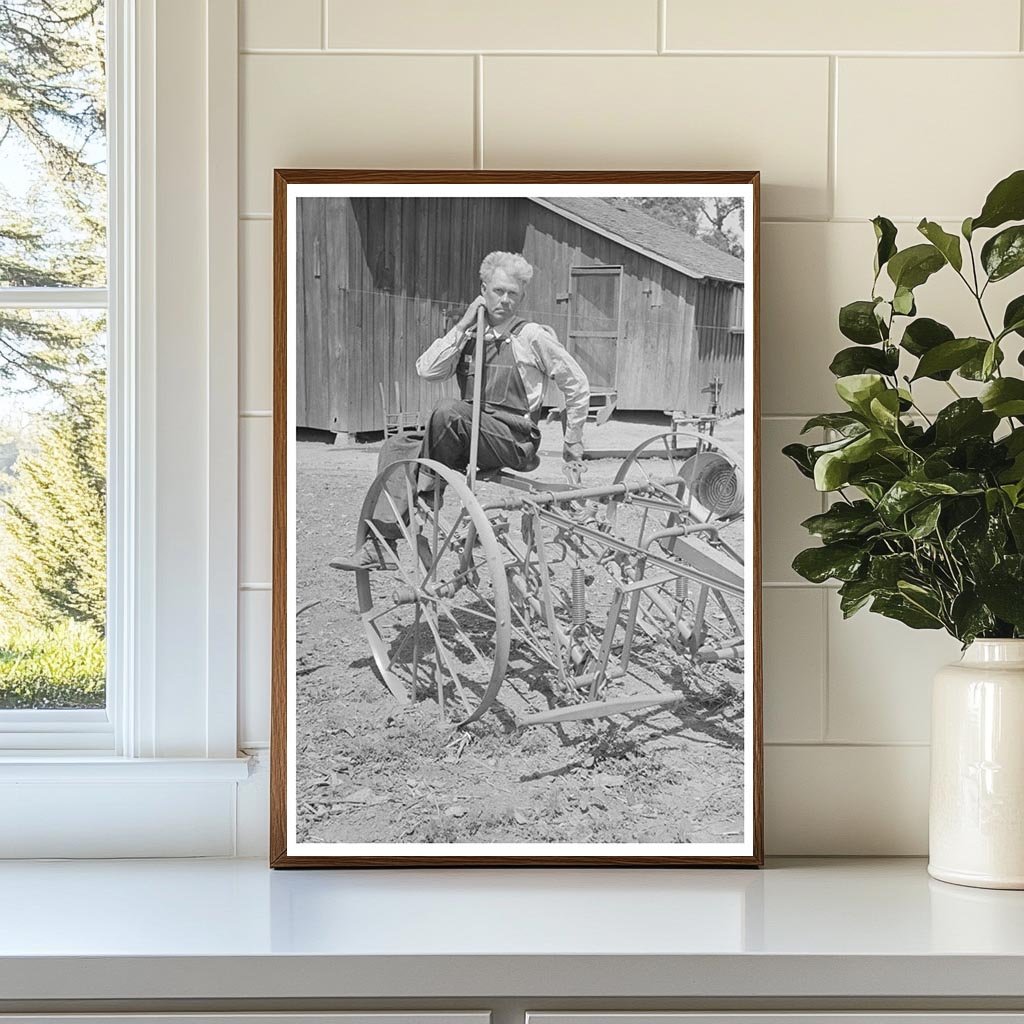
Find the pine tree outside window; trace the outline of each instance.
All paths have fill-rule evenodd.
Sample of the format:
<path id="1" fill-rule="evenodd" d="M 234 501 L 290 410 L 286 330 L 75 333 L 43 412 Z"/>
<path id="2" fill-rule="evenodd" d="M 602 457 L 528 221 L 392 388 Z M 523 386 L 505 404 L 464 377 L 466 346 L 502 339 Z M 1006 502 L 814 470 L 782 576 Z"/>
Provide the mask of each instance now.
<path id="1" fill-rule="evenodd" d="M 106 679 L 107 503 L 107 95 L 105 9 L 104 0 L 0 0 L 0 729 L 17 734 L 20 723 L 29 734 L 42 723 L 95 733 L 95 746 L 102 747 L 109 732 Z"/>

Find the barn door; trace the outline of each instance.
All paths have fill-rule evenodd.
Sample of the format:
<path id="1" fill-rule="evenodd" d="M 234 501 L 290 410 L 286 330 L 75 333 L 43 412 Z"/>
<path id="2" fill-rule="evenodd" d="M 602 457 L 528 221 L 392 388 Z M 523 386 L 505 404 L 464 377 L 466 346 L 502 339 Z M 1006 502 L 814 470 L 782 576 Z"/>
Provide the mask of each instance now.
<path id="1" fill-rule="evenodd" d="M 569 350 L 587 375 L 592 391 L 599 392 L 616 388 L 616 362 L 621 320 L 621 266 L 601 266 L 571 269 L 570 299 Z"/>

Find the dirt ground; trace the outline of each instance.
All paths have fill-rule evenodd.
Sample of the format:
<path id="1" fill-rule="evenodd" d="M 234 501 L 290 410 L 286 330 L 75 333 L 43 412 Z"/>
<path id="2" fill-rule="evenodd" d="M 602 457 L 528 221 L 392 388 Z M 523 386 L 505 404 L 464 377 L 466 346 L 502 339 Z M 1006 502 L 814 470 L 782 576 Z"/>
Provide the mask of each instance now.
<path id="1" fill-rule="evenodd" d="M 297 837 L 301 842 L 552 843 L 741 843 L 743 836 L 743 667 L 736 659 L 698 667 L 679 655 L 657 665 L 658 684 L 683 695 L 677 703 L 597 720 L 517 728 L 510 715 L 495 708 L 461 731 L 440 720 L 437 698 L 424 697 L 406 707 L 397 703 L 377 674 L 358 614 L 354 574 L 329 568 L 330 558 L 351 550 L 364 493 L 374 477 L 379 442 L 340 448 L 315 440 L 297 444 Z M 586 428 L 586 448 L 626 450 L 667 427 L 667 418 L 649 414 Z M 538 480 L 561 480 L 561 428 L 544 424 Z M 619 458 L 588 462 L 584 486 L 609 482 L 622 462 Z M 715 436 L 742 452 L 742 417 L 719 423 Z M 499 695 L 513 694 L 512 674 L 530 677 L 529 652 L 520 652 Z"/>

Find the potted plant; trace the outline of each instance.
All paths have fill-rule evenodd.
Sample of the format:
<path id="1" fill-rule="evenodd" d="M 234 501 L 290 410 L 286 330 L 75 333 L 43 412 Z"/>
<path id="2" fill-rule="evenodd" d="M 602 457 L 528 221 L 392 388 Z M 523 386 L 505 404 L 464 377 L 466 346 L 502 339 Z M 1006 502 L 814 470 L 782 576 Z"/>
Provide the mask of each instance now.
<path id="1" fill-rule="evenodd" d="M 825 428 L 824 444 L 789 444 L 783 451 L 815 486 L 833 497 L 827 511 L 802 523 L 822 543 L 800 552 L 792 562 L 796 572 L 813 583 L 835 578 L 844 618 L 866 608 L 917 629 L 944 629 L 964 644 L 961 661 L 938 672 L 933 689 L 929 872 L 944 880 L 991 887 L 1024 888 L 1024 391 L 1018 336 L 1024 337 L 1024 293 L 1015 298 L 997 315 L 985 291 L 1024 266 L 1024 170 L 1018 170 L 992 188 L 979 214 L 964 220 L 958 235 L 925 218 L 916 227 L 923 239 L 899 249 L 895 224 L 881 216 L 872 219 L 876 240 L 872 296 L 846 304 L 839 312 L 839 331 L 853 345 L 840 350 L 829 365 L 844 409 L 812 417 L 803 429 Z M 914 290 L 941 271 L 971 293 L 978 311 L 977 326 L 947 325 L 918 313 Z M 923 411 L 919 391 L 926 379 L 948 389 L 949 403 L 933 416 Z"/>

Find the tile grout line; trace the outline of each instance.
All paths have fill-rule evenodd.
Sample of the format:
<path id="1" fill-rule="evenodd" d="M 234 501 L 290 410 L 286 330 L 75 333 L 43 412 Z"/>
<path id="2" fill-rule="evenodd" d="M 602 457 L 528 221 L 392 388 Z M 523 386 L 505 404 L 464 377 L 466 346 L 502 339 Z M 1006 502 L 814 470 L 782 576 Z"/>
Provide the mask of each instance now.
<path id="1" fill-rule="evenodd" d="M 870 221 L 870 217 L 866 215 L 862 217 L 852 217 L 848 216 L 836 217 L 799 217 L 795 216 L 783 217 L 761 217 L 761 223 L 776 226 L 847 224 L 857 224 L 866 226 Z M 272 213 L 257 211 L 239 212 L 239 221 L 272 221 Z M 898 225 L 917 225 L 921 216 L 894 216 L 888 218 Z M 935 219 L 940 223 L 947 222 L 952 225 L 958 225 L 960 221 L 954 216 L 941 216 Z"/>
<path id="2" fill-rule="evenodd" d="M 779 740 L 771 741 L 765 740 L 764 747 L 814 748 L 818 750 L 843 749 L 927 749 L 931 743 L 924 741 L 907 741 L 837 740 L 824 742 L 789 740 Z"/>
<path id="3" fill-rule="evenodd" d="M 666 57 L 755 58 L 769 60 L 800 58 L 817 59 L 834 57 L 885 60 L 929 59 L 950 58 L 973 60 L 1004 60 L 1021 57 L 1021 50 L 989 51 L 871 51 L 781 50 L 772 51 L 750 50 L 716 50 L 600 49 L 442 49 L 350 47 L 240 47 L 239 54 L 249 56 L 277 55 L 382 56 L 470 56 L 475 55 L 517 57 Z"/>
<path id="4" fill-rule="evenodd" d="M 820 719 L 820 735 L 822 744 L 827 742 L 830 729 L 830 697 L 829 674 L 830 645 L 828 607 L 830 589 L 823 589 L 821 596 L 822 607 L 821 666 L 820 689 L 821 698 Z"/>
<path id="5" fill-rule="evenodd" d="M 830 589 L 823 588 L 821 600 L 822 616 L 821 646 L 820 651 L 822 659 L 821 668 L 821 700 L 820 733 L 822 743 L 828 743 L 831 729 L 830 688 L 830 630 L 829 609 Z M 821 492 L 820 503 L 822 514 L 828 510 L 827 492 Z M 824 435 L 826 440 L 832 439 L 833 434 L 832 430 L 825 430 Z"/>
<path id="6" fill-rule="evenodd" d="M 770 582 L 761 581 L 761 590 L 822 590 L 828 593 L 839 589 L 843 585 L 832 580 L 828 580 L 823 583 L 812 583 L 802 580 L 779 580 Z"/>
<path id="7" fill-rule="evenodd" d="M 475 54 L 474 59 L 474 147 L 474 168 L 479 169 L 484 168 L 483 134 L 484 120 L 484 59 L 482 54 Z"/>
<path id="8" fill-rule="evenodd" d="M 828 194 L 829 221 L 834 220 L 836 211 L 836 187 L 838 168 L 838 82 L 839 75 L 838 58 L 830 55 L 828 69 L 828 99 L 827 114 L 828 120 L 826 185 Z"/>

